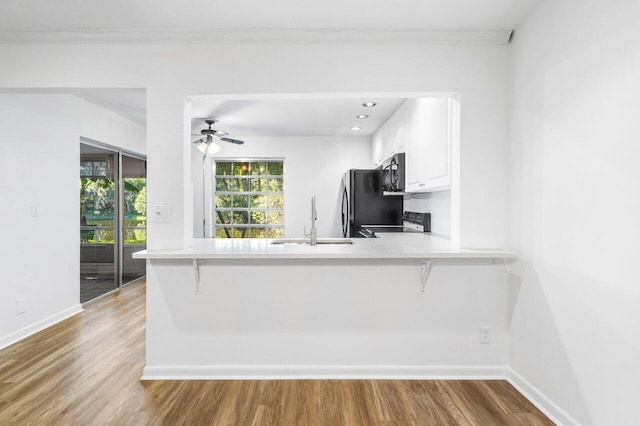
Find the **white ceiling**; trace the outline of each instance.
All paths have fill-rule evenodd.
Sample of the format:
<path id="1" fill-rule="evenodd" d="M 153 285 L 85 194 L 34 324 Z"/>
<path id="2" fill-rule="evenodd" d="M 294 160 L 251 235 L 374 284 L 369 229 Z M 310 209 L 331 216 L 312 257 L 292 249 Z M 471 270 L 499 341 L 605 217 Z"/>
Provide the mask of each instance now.
<path id="1" fill-rule="evenodd" d="M 122 116 L 138 124 L 146 126 L 146 93 L 145 89 L 136 89 L 114 88 L 112 89 L 74 89 L 71 93 L 87 101 L 102 107 Z"/>
<path id="2" fill-rule="evenodd" d="M 194 134 L 207 127 L 203 120 L 210 117 L 218 122 L 212 128 L 229 133 L 230 137 L 265 136 L 371 136 L 396 110 L 407 98 L 368 97 L 356 98 L 358 97 L 326 99 L 262 99 L 222 100 L 204 96 L 192 98 L 192 130 Z M 372 108 L 364 108 L 361 103 L 373 100 L 377 105 Z M 357 114 L 366 114 L 370 116 L 366 119 L 356 119 Z M 362 127 L 358 132 L 349 129 L 354 126 Z"/>
<path id="3" fill-rule="evenodd" d="M 113 112 L 129 120 L 141 125 L 146 126 L 146 90 L 142 88 L 0 88 L 0 94 L 34 94 L 38 95 L 57 94 L 73 95 Z"/>
<path id="4" fill-rule="evenodd" d="M 55 30 L 74 30 L 85 31 L 110 29 L 127 30 L 213 30 L 236 29 L 335 29 L 401 31 L 422 30 L 500 30 L 513 29 L 535 5 L 540 0 L 325 0 L 312 2 L 299 0 L 194 0 L 187 1 L 167 0 L 1 0 L 0 5 L 0 27 L 1 31 Z"/>

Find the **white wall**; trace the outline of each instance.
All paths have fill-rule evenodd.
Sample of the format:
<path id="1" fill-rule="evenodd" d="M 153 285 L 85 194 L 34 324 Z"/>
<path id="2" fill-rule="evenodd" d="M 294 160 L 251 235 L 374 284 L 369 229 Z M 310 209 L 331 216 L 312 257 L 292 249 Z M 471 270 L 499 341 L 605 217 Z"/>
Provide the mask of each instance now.
<path id="1" fill-rule="evenodd" d="M 122 117 L 117 114 L 94 105 L 88 102 L 84 102 L 77 106 L 74 112 L 73 120 L 80 126 L 77 131 L 85 138 L 104 143 L 135 153 L 145 155 L 146 151 L 146 131 L 145 127 Z"/>
<path id="2" fill-rule="evenodd" d="M 149 249 L 180 248 L 190 245 L 193 233 L 191 157 L 192 147 L 188 120 L 191 116 L 185 97 L 193 95 L 233 95 L 322 93 L 339 94 L 344 93 L 451 92 L 460 93 L 462 106 L 460 191 L 461 195 L 460 234 L 461 245 L 498 247 L 506 245 L 508 156 L 507 141 L 507 47 L 488 45 L 434 45 L 376 41 L 376 43 L 234 43 L 207 45 L 99 45 L 0 45 L 0 82 L 9 87 L 143 87 L 147 89 L 148 203 L 173 205 L 171 223 L 148 223 Z M 496 286 L 486 287 L 484 311 L 503 312 L 505 301 L 498 282 Z M 161 319 L 147 311 L 147 341 L 161 338 L 165 328 Z M 158 290 L 162 272 L 152 263 L 147 264 L 147 287 Z M 182 274 L 175 284 L 191 288 L 191 272 Z M 446 297 L 441 303 L 458 306 L 460 300 Z M 475 326 L 470 332 L 475 340 L 478 330 Z M 468 293 L 468 300 L 473 301 L 475 296 Z M 32 58 L 38 58 L 36 67 Z"/>
<path id="3" fill-rule="evenodd" d="M 511 210 L 510 244 L 519 254 L 519 262 L 511 268 L 512 309 L 512 365 L 516 372 L 582 425 L 638 425 L 637 403 L 640 396 L 640 290 L 637 267 L 640 250 L 640 175 L 637 162 L 640 156 L 640 3 L 636 0 L 619 0 L 604 2 L 597 0 L 547 0 L 516 30 L 510 50 L 511 90 L 510 206 Z"/>
<path id="4" fill-rule="evenodd" d="M 310 193 L 315 192 L 316 196 L 318 217 L 317 224 L 319 237 L 341 237 L 341 200 L 340 185 L 343 174 L 351 168 L 370 168 L 370 137 L 243 137 L 233 135 L 245 141 L 244 145 L 221 143 L 221 149 L 214 158 L 284 158 L 285 172 L 285 232 L 287 237 L 301 237 L 305 226 L 309 232 L 310 224 Z M 202 236 L 202 154 L 195 147 L 192 151 L 192 172 L 194 188 L 194 236 Z M 210 177 L 208 173 L 205 183 L 210 194 Z M 207 160 L 208 168 L 211 162 Z"/>
<path id="5" fill-rule="evenodd" d="M 460 191 L 463 200 L 460 218 L 461 246 L 504 246 L 506 242 L 507 194 L 507 50 L 506 46 L 476 45 L 448 45 L 444 46 L 377 41 L 372 43 L 234 43 L 207 45 L 1 45 L 0 81 L 8 87 L 143 87 L 147 89 L 149 177 L 148 199 L 150 204 L 169 204 L 173 206 L 173 223 L 149 223 L 149 248 L 174 248 L 189 245 L 192 234 L 190 147 L 189 130 L 183 120 L 185 112 L 184 96 L 193 95 L 277 94 L 298 93 L 434 92 L 443 91 L 460 93 L 462 106 Z M 33 57 L 38 57 L 38 67 L 33 64 Z M 187 204 L 190 210 L 181 210 Z"/>
<path id="6" fill-rule="evenodd" d="M 147 318 L 153 318 L 146 348 L 147 360 L 143 375 L 158 378 L 201 378 L 242 377 L 247 378 L 304 377 L 308 378 L 377 377 L 449 378 L 454 377 L 502 377 L 509 357 L 508 322 L 508 276 L 502 263 L 483 260 L 435 260 L 425 291 L 421 295 L 418 261 L 408 259 L 298 259 L 292 260 L 238 259 L 200 261 L 200 292 L 195 292 L 195 282 L 183 278 L 192 276 L 193 268 L 189 260 L 157 261 L 152 270 L 154 285 L 147 287 Z M 478 342 L 479 325 L 492 327 L 492 343 L 486 346 Z"/>
<path id="7" fill-rule="evenodd" d="M 2 278 L 0 282 L 0 347 L 5 346 L 44 326 L 79 310 L 79 176 L 80 136 L 144 153 L 145 128 L 71 95 L 2 94 L 0 98 L 0 192 L 3 202 L 0 217 Z M 16 300 L 27 298 L 27 312 L 16 316 Z M 31 204 L 37 204 L 40 216 L 31 217 Z"/>

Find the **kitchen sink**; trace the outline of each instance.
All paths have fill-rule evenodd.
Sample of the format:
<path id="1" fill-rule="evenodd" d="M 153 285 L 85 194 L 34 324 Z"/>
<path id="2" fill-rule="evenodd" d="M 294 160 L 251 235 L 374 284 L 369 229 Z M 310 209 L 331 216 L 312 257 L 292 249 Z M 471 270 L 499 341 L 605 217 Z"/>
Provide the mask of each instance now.
<path id="1" fill-rule="evenodd" d="M 282 239 L 276 239 L 271 242 L 271 244 L 280 245 L 285 244 L 289 244 L 310 245 L 310 239 L 306 238 L 286 238 Z M 317 245 L 334 244 L 353 244 L 353 241 L 351 239 L 341 238 L 317 238 Z"/>

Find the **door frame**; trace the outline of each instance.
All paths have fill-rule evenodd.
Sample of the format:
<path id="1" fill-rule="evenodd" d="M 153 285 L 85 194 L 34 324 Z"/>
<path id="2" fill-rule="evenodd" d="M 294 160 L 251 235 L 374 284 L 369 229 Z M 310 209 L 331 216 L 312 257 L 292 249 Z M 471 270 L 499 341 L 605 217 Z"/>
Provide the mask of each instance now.
<path id="1" fill-rule="evenodd" d="M 117 196 L 115 202 L 117 208 L 116 223 L 114 258 L 115 267 L 115 271 L 117 278 L 117 286 L 116 288 L 97 297 L 83 303 L 83 305 L 96 301 L 108 295 L 120 290 L 124 286 L 128 285 L 145 278 L 145 276 L 123 283 L 122 279 L 124 268 L 124 234 L 123 230 L 124 218 L 124 212 L 122 206 L 122 200 L 124 196 L 124 185 L 122 165 L 123 165 L 123 156 L 125 156 L 140 160 L 147 161 L 146 155 L 120 147 L 84 137 L 80 137 L 79 144 L 105 150 L 117 155 L 118 172 L 116 178 Z"/>

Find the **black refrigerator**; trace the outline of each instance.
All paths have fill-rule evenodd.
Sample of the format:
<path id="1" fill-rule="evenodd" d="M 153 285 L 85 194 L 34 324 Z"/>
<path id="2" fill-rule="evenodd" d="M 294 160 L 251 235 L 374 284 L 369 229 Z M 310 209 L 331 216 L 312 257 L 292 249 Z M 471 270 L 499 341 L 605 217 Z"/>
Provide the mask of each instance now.
<path id="1" fill-rule="evenodd" d="M 365 170 L 353 169 L 344 174 L 342 181 L 342 201 L 341 212 L 343 237 L 363 237 L 359 233 L 361 225 L 402 225 L 403 195 L 383 195 L 382 182 L 383 170 Z"/>

